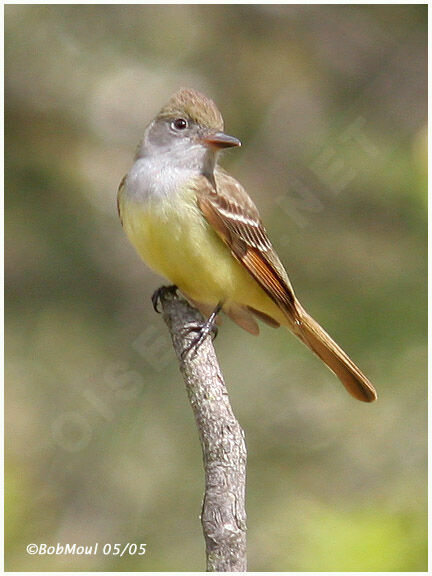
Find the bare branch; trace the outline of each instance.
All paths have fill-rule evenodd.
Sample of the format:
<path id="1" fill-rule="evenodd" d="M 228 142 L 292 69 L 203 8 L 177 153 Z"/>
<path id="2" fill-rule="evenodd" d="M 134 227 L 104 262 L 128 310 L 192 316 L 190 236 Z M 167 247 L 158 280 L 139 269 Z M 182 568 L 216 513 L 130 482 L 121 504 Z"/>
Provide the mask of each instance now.
<path id="1" fill-rule="evenodd" d="M 159 296 L 163 311 L 163 317 L 169 328 L 198 429 L 203 453 L 205 476 L 205 491 L 201 519 L 206 543 L 207 571 L 246 571 L 246 514 L 245 509 L 246 449 L 243 432 L 232 411 L 223 377 L 218 363 L 210 336 L 195 350 L 188 353 L 182 359 L 182 352 L 187 349 L 196 333 L 188 332 L 187 328 L 203 321 L 201 314 L 170 288 L 160 291 Z"/>

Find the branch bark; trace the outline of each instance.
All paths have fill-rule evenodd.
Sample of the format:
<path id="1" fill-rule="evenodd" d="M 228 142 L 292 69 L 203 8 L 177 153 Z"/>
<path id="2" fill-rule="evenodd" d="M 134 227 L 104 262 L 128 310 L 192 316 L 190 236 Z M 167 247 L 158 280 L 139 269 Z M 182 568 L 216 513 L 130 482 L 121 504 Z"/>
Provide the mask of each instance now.
<path id="1" fill-rule="evenodd" d="M 201 519 L 206 545 L 207 571 L 234 572 L 246 571 L 246 520 L 245 503 L 246 461 L 247 455 L 243 432 L 232 411 L 223 377 L 219 367 L 211 338 L 207 337 L 198 349 L 185 354 L 184 359 L 181 354 L 190 344 L 196 333 L 185 330 L 188 326 L 203 322 L 203 318 L 199 311 L 189 305 L 187 301 L 170 288 L 162 288 L 159 293 L 164 319 L 170 331 L 174 347 L 198 429 L 203 455 L 205 478 L 205 491 Z"/>

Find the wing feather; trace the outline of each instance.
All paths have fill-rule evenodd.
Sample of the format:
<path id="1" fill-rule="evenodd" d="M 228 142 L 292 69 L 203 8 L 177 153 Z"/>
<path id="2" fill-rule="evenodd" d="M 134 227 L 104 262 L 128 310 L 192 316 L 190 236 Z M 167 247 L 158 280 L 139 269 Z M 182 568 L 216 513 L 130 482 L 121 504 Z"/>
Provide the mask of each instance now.
<path id="1" fill-rule="evenodd" d="M 196 184 L 198 204 L 205 217 L 220 237 L 228 246 L 234 256 L 247 270 L 276 304 L 292 317 L 296 317 L 295 298 L 294 293 L 285 270 L 276 253 L 268 237 L 256 207 L 242 186 L 233 178 L 223 171 L 218 169 L 215 173 L 214 185 L 204 176 L 200 177 Z"/>

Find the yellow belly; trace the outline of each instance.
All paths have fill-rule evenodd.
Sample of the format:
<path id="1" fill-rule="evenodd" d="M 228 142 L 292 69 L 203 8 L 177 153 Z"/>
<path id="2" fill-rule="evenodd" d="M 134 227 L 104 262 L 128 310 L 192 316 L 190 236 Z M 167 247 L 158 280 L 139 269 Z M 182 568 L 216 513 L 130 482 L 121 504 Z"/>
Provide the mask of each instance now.
<path id="1" fill-rule="evenodd" d="M 216 234 L 205 219 L 195 202 L 194 194 L 186 195 L 176 200 L 140 203 L 127 199 L 120 200 L 120 209 L 124 228 L 131 242 L 144 261 L 154 270 L 167 278 L 185 294 L 194 300 L 205 304 L 215 305 L 220 302 L 233 302 L 253 307 L 275 317 L 280 316 L 280 311 L 246 270 L 234 257 L 229 249 Z"/>

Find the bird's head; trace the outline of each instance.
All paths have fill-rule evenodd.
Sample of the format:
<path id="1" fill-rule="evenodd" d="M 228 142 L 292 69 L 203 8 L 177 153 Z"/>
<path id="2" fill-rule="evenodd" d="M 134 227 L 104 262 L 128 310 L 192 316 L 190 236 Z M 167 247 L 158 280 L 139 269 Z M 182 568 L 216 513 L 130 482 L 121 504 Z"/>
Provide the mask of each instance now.
<path id="1" fill-rule="evenodd" d="M 217 153 L 223 149 L 242 145 L 238 139 L 223 133 L 223 117 L 214 102 L 198 91 L 182 88 L 172 96 L 147 128 L 142 144 L 138 153 L 138 157 L 143 156 L 147 153 L 167 153 L 172 157 L 183 158 L 187 165 L 187 158 L 193 156 L 200 159 L 211 156 L 216 157 Z"/>

